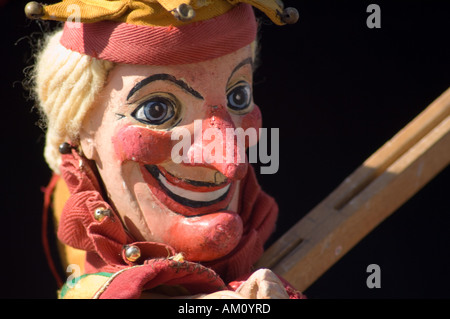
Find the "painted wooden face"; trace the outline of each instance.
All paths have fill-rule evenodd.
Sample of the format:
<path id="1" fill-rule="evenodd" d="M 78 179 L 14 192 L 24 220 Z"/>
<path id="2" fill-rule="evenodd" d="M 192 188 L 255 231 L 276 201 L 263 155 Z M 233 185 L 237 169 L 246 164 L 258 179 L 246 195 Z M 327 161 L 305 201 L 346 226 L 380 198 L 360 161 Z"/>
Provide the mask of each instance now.
<path id="1" fill-rule="evenodd" d="M 111 203 L 119 214 L 127 230 L 139 241 L 150 241 L 166 243 L 185 255 L 186 259 L 194 261 L 210 261 L 224 256 L 236 247 L 244 229 L 239 215 L 240 199 L 240 182 L 246 175 L 248 162 L 241 155 L 237 138 L 226 138 L 235 129 L 259 128 L 261 124 L 261 114 L 252 97 L 252 50 L 247 46 L 229 55 L 195 64 L 172 66 L 152 66 L 118 65 L 110 72 L 107 83 L 89 114 L 85 117 L 80 134 L 80 141 L 85 156 L 95 162 Z M 187 147 L 180 148 L 181 143 Z"/>

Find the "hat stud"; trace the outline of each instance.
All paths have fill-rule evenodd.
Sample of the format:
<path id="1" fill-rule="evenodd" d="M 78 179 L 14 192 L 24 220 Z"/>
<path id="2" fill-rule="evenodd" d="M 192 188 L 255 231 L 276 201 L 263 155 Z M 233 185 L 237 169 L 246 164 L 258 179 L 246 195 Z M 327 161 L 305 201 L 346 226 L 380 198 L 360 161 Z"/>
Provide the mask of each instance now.
<path id="1" fill-rule="evenodd" d="M 172 12 L 175 17 L 176 18 L 181 21 L 187 21 L 192 20 L 195 16 L 195 10 L 190 5 L 183 3 L 173 10 L 172 11 Z"/>
<path id="2" fill-rule="evenodd" d="M 24 10 L 27 17 L 31 19 L 38 19 L 44 15 L 44 10 L 43 5 L 35 1 L 34 1 L 27 3 Z"/>
<path id="3" fill-rule="evenodd" d="M 281 19 L 284 23 L 289 24 L 294 24 L 298 21 L 299 17 L 299 15 L 298 10 L 292 7 L 287 7 L 289 8 L 285 8 L 281 14 Z"/>

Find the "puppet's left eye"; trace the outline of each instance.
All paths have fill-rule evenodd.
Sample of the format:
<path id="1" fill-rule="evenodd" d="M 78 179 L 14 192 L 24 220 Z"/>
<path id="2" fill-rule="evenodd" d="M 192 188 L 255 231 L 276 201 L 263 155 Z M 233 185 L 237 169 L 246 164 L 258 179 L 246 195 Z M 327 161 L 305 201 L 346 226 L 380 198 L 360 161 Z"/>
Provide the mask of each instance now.
<path id="1" fill-rule="evenodd" d="M 227 96 L 227 102 L 228 108 L 236 113 L 241 114 L 247 113 L 249 111 L 252 104 L 252 93 L 250 85 L 246 82 L 240 81 L 228 91 Z"/>

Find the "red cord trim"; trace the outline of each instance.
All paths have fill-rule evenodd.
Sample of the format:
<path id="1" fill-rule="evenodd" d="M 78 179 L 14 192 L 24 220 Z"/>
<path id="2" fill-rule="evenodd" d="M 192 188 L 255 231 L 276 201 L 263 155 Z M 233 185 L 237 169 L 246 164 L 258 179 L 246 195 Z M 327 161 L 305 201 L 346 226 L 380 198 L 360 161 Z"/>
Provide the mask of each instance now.
<path id="1" fill-rule="evenodd" d="M 57 283 L 59 290 L 62 286 L 63 282 L 57 270 L 53 259 L 50 252 L 50 247 L 48 241 L 48 224 L 49 212 L 51 203 L 52 195 L 54 191 L 56 184 L 60 177 L 54 173 L 47 187 L 44 188 L 44 198 L 42 220 L 42 242 L 44 250 L 48 265 Z"/>

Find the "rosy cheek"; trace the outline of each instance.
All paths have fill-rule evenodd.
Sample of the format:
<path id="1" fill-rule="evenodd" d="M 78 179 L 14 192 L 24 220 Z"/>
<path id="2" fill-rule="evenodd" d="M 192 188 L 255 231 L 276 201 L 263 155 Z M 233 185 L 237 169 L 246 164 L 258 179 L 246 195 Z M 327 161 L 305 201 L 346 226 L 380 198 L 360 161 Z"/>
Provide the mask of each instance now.
<path id="1" fill-rule="evenodd" d="M 172 147 L 171 132 L 163 131 L 154 131 L 147 128 L 136 126 L 125 126 L 118 131 L 112 139 L 117 156 L 122 162 L 127 160 L 134 161 L 144 164 L 155 164 L 160 163 L 170 158 L 171 151 Z"/>
<path id="2" fill-rule="evenodd" d="M 257 140 L 259 140 L 259 128 L 261 128 L 262 124 L 262 117 L 261 112 L 258 106 L 256 105 L 255 105 L 253 110 L 242 118 L 241 126 L 245 132 L 248 128 L 253 128 L 256 130 Z M 251 143 L 247 137 L 246 138 L 246 147 L 252 146 L 257 143 Z"/>
<path id="3" fill-rule="evenodd" d="M 249 113 L 244 116 L 243 115 L 242 123 L 241 125 L 244 130 L 250 127 L 254 127 L 257 131 L 262 125 L 262 117 L 261 112 L 258 106 L 256 105 L 255 105 L 253 110 Z"/>

